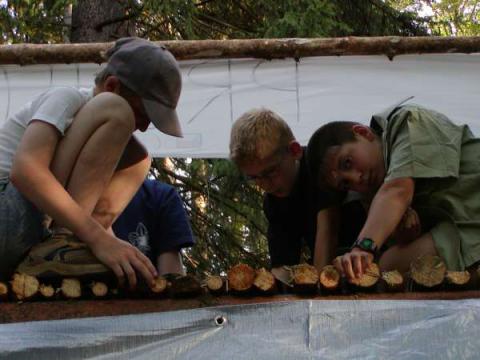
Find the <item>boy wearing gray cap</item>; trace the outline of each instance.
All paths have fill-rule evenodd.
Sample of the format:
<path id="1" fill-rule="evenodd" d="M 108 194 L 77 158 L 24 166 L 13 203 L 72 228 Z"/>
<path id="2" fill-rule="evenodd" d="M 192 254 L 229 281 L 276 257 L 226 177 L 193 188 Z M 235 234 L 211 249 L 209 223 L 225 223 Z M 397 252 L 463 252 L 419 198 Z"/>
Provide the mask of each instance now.
<path id="1" fill-rule="evenodd" d="M 132 288 L 137 284 L 136 271 L 150 284 L 157 273 L 150 260 L 135 247 L 117 238 L 112 231 L 111 225 L 129 202 L 143 181 L 150 167 L 150 159 L 146 150 L 132 134 L 136 130 L 145 131 L 151 122 L 162 132 L 175 136 L 182 136 L 175 108 L 181 91 L 181 74 L 176 60 L 166 48 L 138 38 L 122 38 L 107 52 L 108 60 L 107 67 L 96 76 L 94 89 L 79 89 L 63 87 L 52 88 L 38 96 L 9 118 L 0 133 L 0 280 L 9 278 L 15 270 L 40 277 L 57 276 L 78 276 L 114 273 L 122 283 L 127 279 Z M 45 240 L 46 229 L 44 220 L 47 216 L 53 220 L 50 227 L 54 233 Z"/>

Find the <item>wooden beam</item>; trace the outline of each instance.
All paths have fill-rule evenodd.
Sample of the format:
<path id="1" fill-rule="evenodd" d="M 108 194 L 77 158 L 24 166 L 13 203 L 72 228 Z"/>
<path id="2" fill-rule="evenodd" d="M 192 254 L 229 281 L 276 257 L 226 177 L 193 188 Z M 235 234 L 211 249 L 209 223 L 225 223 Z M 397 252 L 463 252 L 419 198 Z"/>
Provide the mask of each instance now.
<path id="1" fill-rule="evenodd" d="M 395 55 L 408 54 L 449 53 L 471 53 L 480 52 L 480 36 L 464 37 L 390 37 L 360 37 L 296 39 L 260 39 L 171 41 L 157 42 L 165 45 L 175 56 L 179 60 L 234 58 L 260 58 L 264 59 L 291 58 L 299 59 L 303 57 L 318 56 L 373 55 L 384 55 L 392 59 Z M 21 65 L 75 63 L 102 63 L 104 59 L 103 54 L 113 43 L 89 43 L 87 44 L 28 44 L 0 45 L 0 64 L 17 64 Z"/>
<path id="2" fill-rule="evenodd" d="M 9 323 L 46 320 L 53 320 L 104 316 L 112 316 L 181 310 L 217 306 L 262 303 L 273 303 L 287 301 L 316 300 L 426 300 L 453 300 L 475 298 L 480 298 L 480 290 L 471 291 L 437 292 L 395 293 L 343 295 L 321 296 L 313 296 L 309 297 L 292 295 L 281 295 L 249 298 L 243 297 L 226 296 L 218 297 L 205 296 L 187 299 L 135 300 L 91 300 L 13 303 L 0 303 L 0 323 Z"/>

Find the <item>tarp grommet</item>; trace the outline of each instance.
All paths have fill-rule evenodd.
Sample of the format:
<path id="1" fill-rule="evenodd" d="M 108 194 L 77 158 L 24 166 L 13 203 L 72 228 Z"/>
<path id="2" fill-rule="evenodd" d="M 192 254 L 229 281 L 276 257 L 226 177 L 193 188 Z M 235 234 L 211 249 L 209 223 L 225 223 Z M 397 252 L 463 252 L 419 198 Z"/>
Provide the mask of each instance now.
<path id="1" fill-rule="evenodd" d="M 225 317 L 221 315 L 217 316 L 216 315 L 214 322 L 215 320 L 215 325 L 218 326 L 224 326 L 227 322 L 227 321 L 226 317 Z"/>

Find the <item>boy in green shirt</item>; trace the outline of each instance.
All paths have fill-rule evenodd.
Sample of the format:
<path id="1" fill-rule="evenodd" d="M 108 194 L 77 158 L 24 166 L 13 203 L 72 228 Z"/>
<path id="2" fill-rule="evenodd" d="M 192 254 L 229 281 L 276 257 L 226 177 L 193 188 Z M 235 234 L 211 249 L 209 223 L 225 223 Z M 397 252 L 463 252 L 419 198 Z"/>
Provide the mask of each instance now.
<path id="1" fill-rule="evenodd" d="M 408 244 L 394 244 L 379 257 L 379 264 L 382 270 L 398 269 L 406 272 L 411 261 L 422 254 L 437 254 L 444 258 L 449 270 L 463 270 L 480 260 L 480 139 L 474 137 L 467 125 L 455 125 L 443 114 L 414 105 L 394 106 L 382 114 L 373 116 L 370 127 L 351 122 L 335 122 L 327 124 L 318 129 L 309 141 L 307 153 L 310 168 L 320 186 L 342 191 L 350 190 L 362 193 L 371 199 L 367 220 L 351 250 L 336 262 L 337 267 L 350 279 L 361 276 L 401 221 L 410 206 L 418 213 L 424 234 Z"/>

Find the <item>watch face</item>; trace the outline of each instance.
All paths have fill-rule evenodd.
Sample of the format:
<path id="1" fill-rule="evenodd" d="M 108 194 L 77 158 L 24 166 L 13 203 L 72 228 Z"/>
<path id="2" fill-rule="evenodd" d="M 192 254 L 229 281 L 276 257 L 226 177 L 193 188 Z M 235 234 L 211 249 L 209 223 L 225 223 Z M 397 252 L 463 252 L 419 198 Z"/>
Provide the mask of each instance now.
<path id="1" fill-rule="evenodd" d="M 365 238 L 361 240 L 359 244 L 362 248 L 368 249 L 372 249 L 374 244 L 372 239 L 368 238 Z"/>

